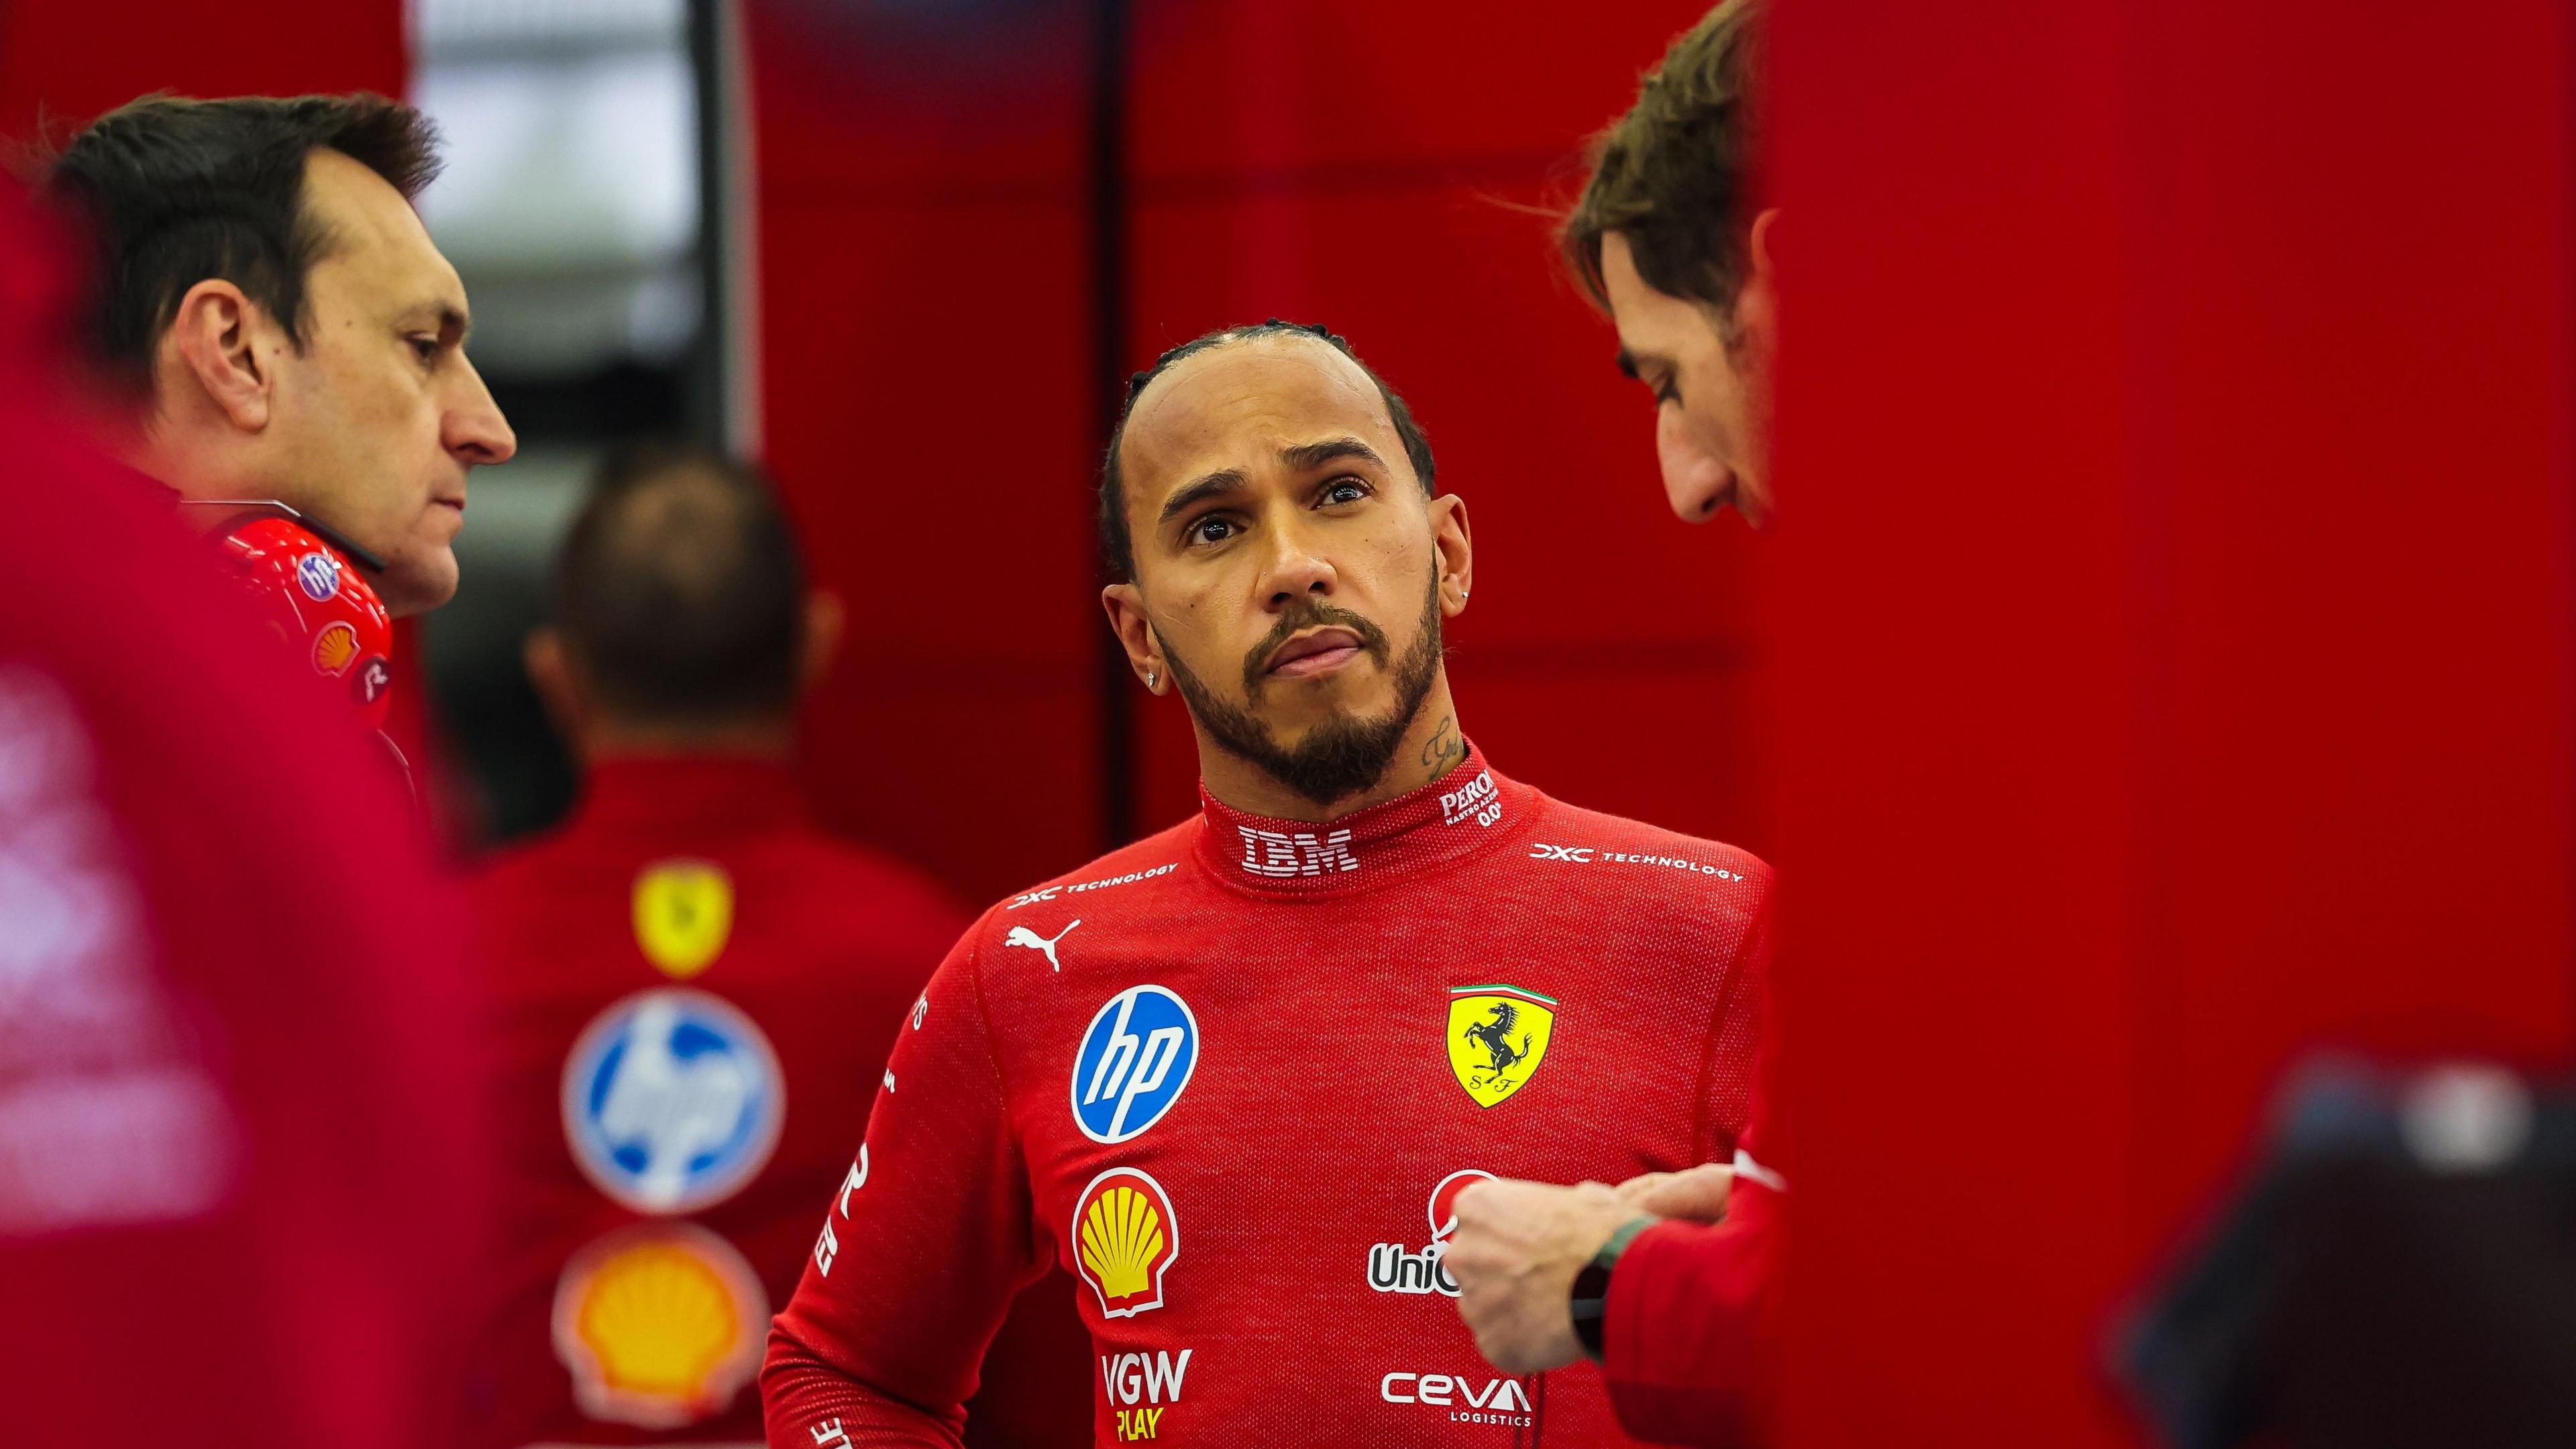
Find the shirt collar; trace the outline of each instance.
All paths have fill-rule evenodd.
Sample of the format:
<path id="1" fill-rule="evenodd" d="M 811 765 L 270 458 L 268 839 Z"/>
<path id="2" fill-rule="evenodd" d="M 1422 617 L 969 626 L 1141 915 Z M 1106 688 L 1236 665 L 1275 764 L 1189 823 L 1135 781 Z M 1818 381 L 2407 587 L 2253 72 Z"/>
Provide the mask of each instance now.
<path id="1" fill-rule="evenodd" d="M 1530 813 L 1531 791 L 1492 771 L 1471 743 L 1466 759 L 1441 779 L 1391 800 L 1324 823 L 1260 817 L 1225 805 L 1200 786 L 1204 827 L 1196 846 L 1201 865 L 1221 880 L 1254 891 L 1289 894 L 1342 893 L 1434 871 L 1468 858 L 1509 835 Z"/>
<path id="2" fill-rule="evenodd" d="M 585 772 L 582 798 L 572 822 L 577 829 L 615 832 L 670 831 L 689 833 L 745 833 L 797 824 L 805 818 L 803 798 L 787 763 L 755 756 L 624 756 L 597 762 Z"/>

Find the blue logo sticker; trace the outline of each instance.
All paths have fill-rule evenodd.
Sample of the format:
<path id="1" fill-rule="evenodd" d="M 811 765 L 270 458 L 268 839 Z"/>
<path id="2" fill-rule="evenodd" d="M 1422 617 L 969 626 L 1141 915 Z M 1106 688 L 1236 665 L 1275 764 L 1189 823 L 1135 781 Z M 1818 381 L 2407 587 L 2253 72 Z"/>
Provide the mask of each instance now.
<path id="1" fill-rule="evenodd" d="M 1077 1126 L 1093 1141 L 1112 1144 L 1129 1140 L 1151 1128 L 1176 1103 L 1194 1070 L 1198 1039 L 1194 1017 L 1179 996 L 1161 986 L 1147 985 L 1128 988 L 1111 999 L 1092 1019 L 1076 1058 L 1069 1088 Z"/>
<path id="2" fill-rule="evenodd" d="M 339 592 L 341 585 L 341 566 L 336 558 L 320 551 L 300 556 L 295 565 L 296 576 L 301 589 L 316 602 L 328 601 Z"/>
<path id="3" fill-rule="evenodd" d="M 610 1198 L 635 1211 L 660 1214 L 692 1213 L 731 1196 L 759 1172 L 775 1148 L 784 1114 L 783 1075 L 769 1042 L 748 1016 L 718 997 L 691 990 L 657 989 L 636 993 L 607 1008 L 583 1031 L 566 1062 L 562 1087 L 562 1111 L 570 1153 L 587 1178 Z"/>

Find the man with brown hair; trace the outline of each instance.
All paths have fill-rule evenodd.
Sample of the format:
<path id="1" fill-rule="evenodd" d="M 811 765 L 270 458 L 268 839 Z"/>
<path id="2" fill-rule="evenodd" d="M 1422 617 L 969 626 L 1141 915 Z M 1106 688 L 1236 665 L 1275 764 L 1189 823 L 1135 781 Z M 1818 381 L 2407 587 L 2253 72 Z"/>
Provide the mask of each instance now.
<path id="1" fill-rule="evenodd" d="M 1544 1371 L 1588 1354 L 1600 1360 L 1623 1426 L 1638 1437 L 1665 1443 L 1740 1445 L 1768 1434 L 1781 1214 L 1788 1140 L 1777 1082 L 1777 1036 L 1768 1027 L 1750 1124 L 1731 1163 L 1574 1188 L 1508 1181 L 1475 1185 L 1462 1194 L 1447 1263 L 1462 1288 L 1461 1311 L 1490 1361 L 1510 1371 Z M 1678 40 L 1643 82 L 1635 106 L 1599 138 L 1592 177 L 1562 228 L 1563 251 L 1580 284 L 1617 326 L 1620 368 L 1654 393 L 1658 451 L 1668 498 L 1684 521 L 1704 522 L 1729 505 L 1757 527 L 1772 513 L 1769 432 L 1778 311 L 1769 240 L 1777 213 L 1758 204 L 1760 12 L 1757 0 L 1726 0 Z"/>
<path id="2" fill-rule="evenodd" d="M 469 322 L 464 288 L 411 207 L 438 169 L 435 130 L 417 110 L 377 95 L 202 100 L 149 96 L 102 116 L 76 135 L 53 165 L 49 188 L 88 220 L 96 253 L 89 337 L 98 359 L 137 404 L 119 450 L 130 465 L 189 500 L 275 500 L 346 544 L 359 562 L 381 561 L 374 583 L 394 617 L 433 609 L 454 594 L 458 575 L 451 543 L 462 526 L 468 470 L 512 456 L 513 434 L 463 350 Z"/>

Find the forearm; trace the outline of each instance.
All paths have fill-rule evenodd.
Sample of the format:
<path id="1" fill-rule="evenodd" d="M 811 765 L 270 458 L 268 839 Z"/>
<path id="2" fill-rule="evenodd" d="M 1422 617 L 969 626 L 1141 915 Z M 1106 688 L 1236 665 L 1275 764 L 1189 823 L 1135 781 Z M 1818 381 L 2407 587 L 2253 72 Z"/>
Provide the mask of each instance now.
<path id="1" fill-rule="evenodd" d="M 1612 1399 L 1627 1432 L 1648 1442 L 1744 1449 L 1765 1443 L 1777 1328 L 1778 1204 L 1741 1201 L 1772 1196 L 1756 1188 L 1740 1194 L 1734 1217 L 1716 1226 L 1667 1221 L 1631 1242 L 1612 1277 L 1604 1331 L 1605 1371 Z"/>
<path id="2" fill-rule="evenodd" d="M 959 1449 L 965 1416 L 960 1404 L 932 1408 L 916 1405 L 859 1378 L 816 1352 L 782 1324 L 773 1327 L 761 1378 L 761 1393 L 769 1445 L 788 1449 L 851 1449 L 855 1446 L 918 1446 L 922 1449 Z"/>

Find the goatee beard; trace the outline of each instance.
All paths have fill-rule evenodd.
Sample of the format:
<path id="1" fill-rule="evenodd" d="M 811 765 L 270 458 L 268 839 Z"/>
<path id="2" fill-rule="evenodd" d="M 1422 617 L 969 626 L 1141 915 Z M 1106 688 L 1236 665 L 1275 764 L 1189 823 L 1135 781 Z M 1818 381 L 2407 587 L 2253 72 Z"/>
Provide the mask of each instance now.
<path id="1" fill-rule="evenodd" d="M 1397 700 L 1390 713 L 1374 718 L 1340 714 L 1308 733 L 1293 750 L 1278 746 L 1266 723 L 1246 708 L 1218 699 L 1168 646 L 1164 654 L 1174 682 L 1199 724 L 1223 750 L 1251 764 L 1306 801 L 1326 808 L 1382 781 L 1405 734 L 1415 722 L 1436 680 L 1444 654 L 1438 578 L 1435 570 L 1415 640 L 1394 669 Z M 1251 653 L 1246 670 L 1248 691 L 1260 688 L 1260 664 L 1288 634 L 1321 624 L 1349 626 L 1383 665 L 1387 656 L 1383 632 L 1358 615 L 1311 600 L 1286 612 L 1265 642 Z"/>

